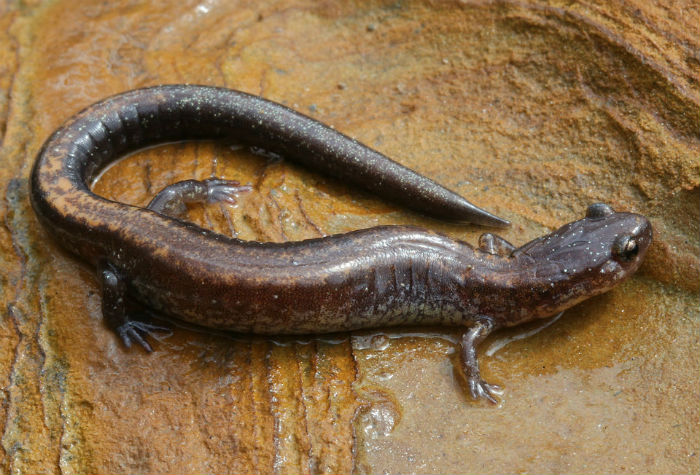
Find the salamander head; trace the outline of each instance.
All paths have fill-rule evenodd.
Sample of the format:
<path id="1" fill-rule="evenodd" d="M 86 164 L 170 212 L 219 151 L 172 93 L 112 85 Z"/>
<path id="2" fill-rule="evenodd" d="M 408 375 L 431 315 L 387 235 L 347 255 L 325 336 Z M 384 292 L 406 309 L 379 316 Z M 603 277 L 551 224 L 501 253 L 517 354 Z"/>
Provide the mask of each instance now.
<path id="1" fill-rule="evenodd" d="M 598 203 L 589 206 L 585 218 L 566 225 L 551 234 L 535 240 L 515 251 L 513 257 L 529 261 L 534 266 L 535 274 L 533 279 L 531 266 L 530 277 L 534 280 L 532 288 L 537 288 L 543 299 L 537 304 L 536 315 L 541 317 L 556 313 L 594 295 L 605 292 L 634 273 L 640 265 L 652 240 L 652 226 L 644 216 L 630 213 L 617 213 L 608 205 Z"/>

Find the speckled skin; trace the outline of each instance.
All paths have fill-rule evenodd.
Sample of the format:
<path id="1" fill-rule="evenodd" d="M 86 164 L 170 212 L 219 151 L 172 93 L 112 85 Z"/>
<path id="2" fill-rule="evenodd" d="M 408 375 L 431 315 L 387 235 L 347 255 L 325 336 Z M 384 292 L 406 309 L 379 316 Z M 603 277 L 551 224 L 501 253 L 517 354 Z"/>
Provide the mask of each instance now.
<path id="1" fill-rule="evenodd" d="M 480 380 L 474 347 L 492 330 L 551 315 L 612 287 L 637 269 L 651 241 L 651 226 L 644 216 L 614 212 L 606 205 L 592 205 L 584 218 L 517 249 L 497 236 L 483 235 L 479 248 L 426 230 L 401 226 L 378 227 L 323 238 L 282 244 L 247 242 L 223 236 L 157 212 L 103 199 L 90 192 L 88 184 L 104 166 L 128 152 L 156 143 L 187 139 L 229 139 L 260 146 L 315 168 L 364 186 L 387 198 L 397 199 L 436 216 L 502 226 L 506 222 L 479 210 L 462 198 L 351 139 L 311 119 L 272 102 L 235 91 L 198 86 L 164 86 L 127 92 L 93 105 L 72 118 L 49 138 L 38 156 L 31 177 L 31 201 L 39 220 L 66 248 L 103 271 L 104 315 L 127 343 L 131 337 L 143 342 L 131 329 L 124 333 L 131 322 L 118 304 L 128 295 L 159 311 L 200 325 L 237 331 L 270 334 L 318 333 L 407 324 L 437 324 L 469 327 L 462 341 L 462 354 L 472 395 L 493 400 L 494 387 Z"/>

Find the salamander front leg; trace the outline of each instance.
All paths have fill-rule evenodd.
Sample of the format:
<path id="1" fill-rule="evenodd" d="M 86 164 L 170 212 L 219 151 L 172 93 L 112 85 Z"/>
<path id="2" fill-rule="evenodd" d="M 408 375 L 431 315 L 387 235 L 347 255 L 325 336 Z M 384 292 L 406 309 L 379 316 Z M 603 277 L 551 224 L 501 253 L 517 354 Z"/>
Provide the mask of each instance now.
<path id="1" fill-rule="evenodd" d="M 127 297 L 125 282 L 111 265 L 107 264 L 102 266 L 101 272 L 102 290 L 102 313 L 106 323 L 121 340 L 128 349 L 133 342 L 139 343 L 147 352 L 152 352 L 152 347 L 145 338 L 157 332 L 171 331 L 167 328 L 158 326 L 128 318 L 126 302 Z"/>
<path id="2" fill-rule="evenodd" d="M 252 190 L 250 186 L 241 185 L 238 181 L 213 178 L 202 180 L 185 180 L 168 186 L 159 192 L 146 207 L 161 214 L 173 217 L 180 217 L 184 215 L 187 203 L 214 203 L 224 201 L 234 204 L 238 193 Z"/>
<path id="3" fill-rule="evenodd" d="M 471 395 L 475 400 L 482 397 L 487 399 L 493 403 L 497 403 L 495 396 L 500 395 L 500 387 L 487 383 L 481 378 L 476 351 L 477 347 L 496 327 L 492 319 L 486 317 L 482 317 L 461 336 L 461 354 L 464 373 L 465 374 Z"/>

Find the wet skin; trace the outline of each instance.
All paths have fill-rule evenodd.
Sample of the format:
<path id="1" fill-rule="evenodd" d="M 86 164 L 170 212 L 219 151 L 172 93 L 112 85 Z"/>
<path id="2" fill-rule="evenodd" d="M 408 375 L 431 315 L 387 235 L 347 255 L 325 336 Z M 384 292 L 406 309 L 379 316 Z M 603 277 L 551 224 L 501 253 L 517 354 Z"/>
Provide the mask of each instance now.
<path id="1" fill-rule="evenodd" d="M 31 202 L 40 221 L 63 246 L 94 266 L 101 275 L 104 319 L 128 347 L 134 341 L 151 351 L 146 337 L 155 328 L 128 317 L 127 300 L 132 298 L 161 313 L 212 328 L 263 334 L 298 334 L 332 332 L 401 325 L 442 325 L 466 327 L 460 343 L 463 371 L 472 396 L 495 400 L 497 388 L 481 380 L 475 348 L 493 330 L 557 314 L 584 299 L 607 291 L 637 270 L 653 237 L 649 221 L 641 215 L 614 212 L 607 204 L 590 205 L 585 217 L 518 248 L 492 233 L 481 236 L 479 247 L 416 227 L 383 226 L 317 239 L 279 244 L 241 241 L 203 229 L 180 219 L 187 202 L 233 201 L 236 193 L 250 190 L 226 179 L 189 180 L 171 185 L 158 194 L 146 209 L 110 201 L 93 194 L 87 186 L 102 168 L 127 153 L 157 143 L 189 139 L 225 139 L 262 147 L 312 168 L 361 185 L 383 197 L 437 217 L 497 226 L 509 224 L 439 185 L 338 132 L 281 105 L 232 90 L 195 86 L 164 86 L 133 91 L 107 99 L 77 114 L 49 138 L 38 155 L 31 177 Z"/>

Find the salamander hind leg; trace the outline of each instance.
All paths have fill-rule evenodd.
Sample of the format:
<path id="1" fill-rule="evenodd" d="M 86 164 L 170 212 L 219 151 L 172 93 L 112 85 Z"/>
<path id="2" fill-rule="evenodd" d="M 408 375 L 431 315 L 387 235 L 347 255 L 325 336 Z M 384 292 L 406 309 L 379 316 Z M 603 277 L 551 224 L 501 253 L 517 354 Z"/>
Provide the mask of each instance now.
<path id="1" fill-rule="evenodd" d="M 157 194 L 148 205 L 147 208 L 162 214 L 174 217 L 181 217 L 186 211 L 186 203 L 214 203 L 224 201 L 235 205 L 237 193 L 251 191 L 251 186 L 241 185 L 238 181 L 215 178 L 210 178 L 203 180 L 186 180 L 175 183 L 166 187 Z"/>
<path id="2" fill-rule="evenodd" d="M 137 343 L 149 352 L 153 351 L 146 338 L 158 332 L 170 332 L 170 329 L 150 324 L 129 318 L 127 311 L 127 298 L 126 287 L 123 279 L 111 265 L 105 263 L 100 270 L 100 274 L 102 286 L 102 312 L 104 320 L 110 328 L 121 340 L 128 349 L 133 342 Z"/>
<path id="3" fill-rule="evenodd" d="M 497 327 L 490 317 L 480 317 L 462 336 L 460 342 L 460 352 L 462 360 L 462 368 L 468 384 L 471 395 L 474 399 L 484 398 L 493 403 L 497 403 L 496 396 L 501 395 L 501 390 L 498 386 L 487 383 L 481 378 L 476 351 L 478 345 Z"/>
<path id="4" fill-rule="evenodd" d="M 504 257 L 510 256 L 516 248 L 509 242 L 500 236 L 490 233 L 485 233 L 480 236 L 479 241 L 479 249 L 487 253 Z"/>

